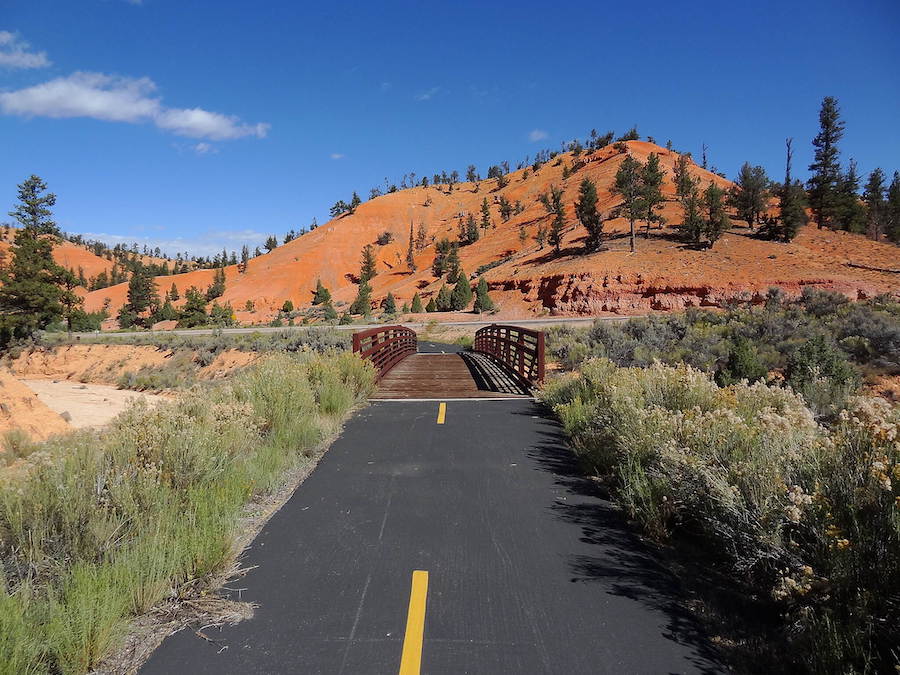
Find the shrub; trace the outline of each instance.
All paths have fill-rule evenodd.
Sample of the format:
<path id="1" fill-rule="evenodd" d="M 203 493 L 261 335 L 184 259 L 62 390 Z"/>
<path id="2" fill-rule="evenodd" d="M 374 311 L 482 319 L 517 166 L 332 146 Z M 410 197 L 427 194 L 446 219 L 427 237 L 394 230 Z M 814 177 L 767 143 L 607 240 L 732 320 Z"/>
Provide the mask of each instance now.
<path id="1" fill-rule="evenodd" d="M 849 397 L 857 387 L 859 379 L 857 373 L 839 350 L 833 346 L 822 336 L 817 336 L 799 346 L 790 357 L 786 372 L 786 380 L 796 390 L 801 393 L 818 416 L 832 416 L 844 408 Z"/>
<path id="2" fill-rule="evenodd" d="M 242 508 L 248 501 L 278 488 L 286 469 L 301 463 L 336 429 L 352 405 L 367 395 L 373 385 L 372 367 L 347 352 L 317 355 L 309 351 L 296 356 L 274 355 L 224 382 L 150 409 L 138 403 L 119 416 L 104 433 L 79 432 L 51 440 L 32 453 L 15 477 L 0 477 L 0 627 L 0 673 L 87 672 L 114 647 L 130 615 L 143 612 L 167 597 L 177 597 L 226 567 Z"/>

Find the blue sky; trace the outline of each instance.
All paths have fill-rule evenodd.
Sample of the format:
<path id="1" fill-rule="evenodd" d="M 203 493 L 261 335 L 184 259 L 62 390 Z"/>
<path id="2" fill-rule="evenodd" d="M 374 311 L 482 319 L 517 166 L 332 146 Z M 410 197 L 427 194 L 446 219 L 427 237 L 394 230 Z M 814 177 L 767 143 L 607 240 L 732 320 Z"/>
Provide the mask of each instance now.
<path id="1" fill-rule="evenodd" d="M 775 179 L 783 175 L 784 137 L 795 137 L 795 174 L 805 177 L 822 96 L 838 96 L 847 126 L 842 159 L 856 158 L 861 171 L 900 169 L 900 4 L 894 0 L 785 0 L 738 3 L 690 1 L 519 3 L 451 2 L 318 3 L 173 0 L 0 0 L 0 206 L 13 206 L 16 184 L 33 172 L 42 176 L 58 196 L 57 221 L 68 231 L 201 253 L 261 243 L 262 236 L 325 221 L 330 204 L 413 170 L 420 176 L 476 164 L 483 174 L 489 164 L 518 160 L 594 129 L 622 132 L 631 126 L 699 157 L 702 142 L 708 144 L 710 162 L 732 177 L 744 160 L 764 165 Z"/>

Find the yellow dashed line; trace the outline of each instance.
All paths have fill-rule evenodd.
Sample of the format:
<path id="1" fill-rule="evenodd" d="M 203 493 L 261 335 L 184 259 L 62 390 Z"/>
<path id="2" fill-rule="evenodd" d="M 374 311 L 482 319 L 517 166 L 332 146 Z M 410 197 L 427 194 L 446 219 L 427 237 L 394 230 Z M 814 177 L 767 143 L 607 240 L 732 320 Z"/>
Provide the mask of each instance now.
<path id="1" fill-rule="evenodd" d="M 437 419 L 437 424 L 444 424 L 446 416 L 446 403 L 442 401 L 439 405 Z"/>
<path id="2" fill-rule="evenodd" d="M 421 666 L 424 632 L 424 626 L 428 581 L 428 571 L 415 570 L 412 574 L 412 580 L 407 622 L 403 645 L 399 675 L 419 675 Z"/>

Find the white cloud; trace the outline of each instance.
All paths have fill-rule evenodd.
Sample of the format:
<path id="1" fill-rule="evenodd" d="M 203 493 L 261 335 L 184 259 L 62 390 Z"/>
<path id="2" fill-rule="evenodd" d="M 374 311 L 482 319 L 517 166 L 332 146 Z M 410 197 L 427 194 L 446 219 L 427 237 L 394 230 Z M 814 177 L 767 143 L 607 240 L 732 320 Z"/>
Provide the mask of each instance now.
<path id="1" fill-rule="evenodd" d="M 154 94 L 157 88 L 154 82 L 148 78 L 131 78 L 88 72 L 76 72 L 69 76 L 57 78 L 41 84 L 11 92 L 0 92 L 0 111 L 8 115 L 37 116 L 56 118 L 86 117 L 99 120 L 136 123 L 151 121 L 160 128 L 182 136 L 218 140 L 232 139 L 249 136 L 266 137 L 270 124 L 245 124 L 236 117 L 197 108 L 189 109 L 166 108 Z"/>
<path id="2" fill-rule="evenodd" d="M 339 160 L 345 157 L 346 156 L 342 153 L 333 153 L 329 156 L 334 160 Z"/>
<path id="3" fill-rule="evenodd" d="M 197 154 L 214 154 L 218 152 L 217 148 L 211 144 L 205 142 L 201 142 L 191 147 Z"/>
<path id="4" fill-rule="evenodd" d="M 225 247 L 229 252 L 234 250 L 239 253 L 242 246 L 246 245 L 252 250 L 257 246 L 261 247 L 268 234 L 251 229 L 241 230 L 210 230 L 191 237 L 180 237 L 129 236 L 105 233 L 82 233 L 86 239 L 96 239 L 111 245 L 137 243 L 141 249 L 145 245 L 152 249 L 158 247 L 167 255 L 174 256 L 180 252 L 187 252 L 192 255 L 205 256 L 219 254 Z"/>
<path id="5" fill-rule="evenodd" d="M 16 34 L 8 31 L 0 31 L 0 67 L 15 69 L 30 69 L 46 67 L 52 64 L 44 52 L 36 52 L 30 51 L 30 45 Z"/>
<path id="6" fill-rule="evenodd" d="M 548 138 L 548 134 L 546 131 L 539 129 L 535 129 L 528 133 L 528 137 L 529 141 L 534 142 L 544 140 Z"/>
<path id="7" fill-rule="evenodd" d="M 421 92 L 414 97 L 418 101 L 426 101 L 430 100 L 437 94 L 441 91 L 441 86 L 435 86 L 425 91 Z"/>

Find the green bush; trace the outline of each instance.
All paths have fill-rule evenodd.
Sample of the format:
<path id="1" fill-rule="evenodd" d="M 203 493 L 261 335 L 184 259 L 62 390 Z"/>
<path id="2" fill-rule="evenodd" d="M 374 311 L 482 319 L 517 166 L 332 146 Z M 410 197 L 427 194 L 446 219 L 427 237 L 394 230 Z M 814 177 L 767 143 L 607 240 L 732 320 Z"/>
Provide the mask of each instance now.
<path id="1" fill-rule="evenodd" d="M 180 597 L 226 567 L 232 555 L 232 545 L 244 504 L 279 487 L 286 470 L 305 461 L 336 430 L 351 407 L 366 396 L 374 385 L 372 367 L 347 352 L 275 354 L 224 382 L 190 393 L 152 409 L 138 403 L 119 416 L 104 433 L 79 432 L 41 444 L 14 474 L 0 474 L 0 673 L 56 672 L 81 674 L 93 668 L 118 642 L 128 617 L 145 611 L 165 598 Z"/>
<path id="2" fill-rule="evenodd" d="M 690 367 L 655 364 L 647 368 L 619 368 L 607 359 L 585 361 L 581 371 L 552 379 L 540 396 L 558 414 L 578 453 L 612 480 L 617 498 L 648 533 L 660 539 L 689 535 L 702 541 L 709 559 L 725 566 L 738 582 L 766 594 L 783 609 L 785 639 L 793 643 L 789 663 L 810 672 L 872 672 L 896 664 L 900 633 L 900 517 L 900 409 L 880 399 L 854 398 L 830 429 L 819 425 L 802 397 L 790 389 L 743 382 L 720 388 L 705 374 Z"/>

